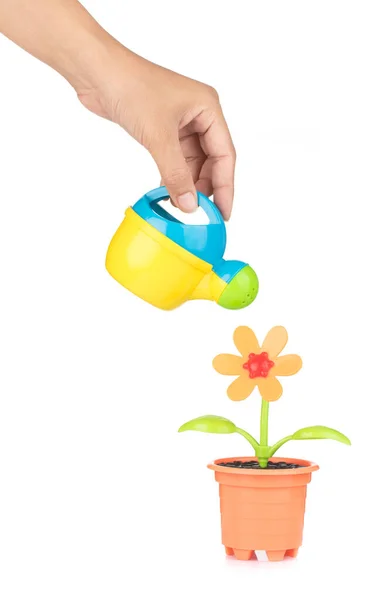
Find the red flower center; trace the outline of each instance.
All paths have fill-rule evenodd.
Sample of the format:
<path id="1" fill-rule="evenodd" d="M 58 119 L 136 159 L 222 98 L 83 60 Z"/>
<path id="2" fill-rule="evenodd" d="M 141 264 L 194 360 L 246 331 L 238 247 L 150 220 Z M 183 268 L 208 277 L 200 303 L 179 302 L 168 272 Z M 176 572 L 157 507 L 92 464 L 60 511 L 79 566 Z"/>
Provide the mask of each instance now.
<path id="1" fill-rule="evenodd" d="M 266 378 L 268 376 L 269 372 L 275 363 L 270 360 L 267 352 L 263 352 L 259 354 L 250 353 L 248 357 L 248 362 L 243 364 L 243 368 L 249 371 L 249 377 L 253 379 L 253 378 L 262 377 Z"/>

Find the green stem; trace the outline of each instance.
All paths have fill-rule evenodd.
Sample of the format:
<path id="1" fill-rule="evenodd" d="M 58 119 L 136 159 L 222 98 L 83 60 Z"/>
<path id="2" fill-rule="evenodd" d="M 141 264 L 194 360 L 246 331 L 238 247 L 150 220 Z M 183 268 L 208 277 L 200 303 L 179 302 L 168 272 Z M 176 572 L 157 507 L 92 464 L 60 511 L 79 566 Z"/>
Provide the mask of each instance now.
<path id="1" fill-rule="evenodd" d="M 261 412 L 260 423 L 260 442 L 259 463 L 262 468 L 267 468 L 269 453 L 270 449 L 268 445 L 268 429 L 269 407 L 269 403 L 262 398 Z"/>
<path id="2" fill-rule="evenodd" d="M 269 407 L 269 403 L 262 399 L 261 413 L 260 424 L 260 445 L 264 446 L 268 446 L 268 427 Z"/>
<path id="3" fill-rule="evenodd" d="M 236 427 L 236 432 L 243 436 L 251 445 L 253 448 L 255 452 L 256 456 L 258 456 L 259 445 L 257 441 L 248 433 L 246 431 Z"/>

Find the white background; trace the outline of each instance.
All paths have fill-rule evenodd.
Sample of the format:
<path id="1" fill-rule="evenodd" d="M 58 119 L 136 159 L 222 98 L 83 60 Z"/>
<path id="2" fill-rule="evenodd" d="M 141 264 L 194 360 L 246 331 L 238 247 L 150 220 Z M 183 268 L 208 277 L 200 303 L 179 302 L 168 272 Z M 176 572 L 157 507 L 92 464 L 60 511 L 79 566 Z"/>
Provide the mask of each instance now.
<path id="1" fill-rule="evenodd" d="M 386 159 L 385 18 L 383 2 L 234 2 L 198 0 L 189 5 L 179 1 L 90 1 L 84 3 L 110 32 L 140 55 L 217 87 L 239 153 L 235 207 L 229 227 L 228 257 L 249 261 L 259 274 L 261 290 L 255 304 L 241 312 L 228 312 L 213 303 L 192 302 L 168 314 L 152 308 L 121 288 L 104 270 L 105 250 L 127 207 L 159 182 L 151 157 L 119 128 L 85 111 L 64 79 L 4 39 L 0 39 L 0 257 L 1 272 L 0 361 L 0 596 L 2 600 L 86 600 L 166 597 L 201 598 L 323 598 L 364 594 L 380 582 L 385 549 L 384 468 L 381 446 L 384 437 L 385 293 L 384 283 Z M 239 437 L 176 432 L 184 421 L 207 412 L 226 416 L 251 432 L 258 433 L 258 396 L 233 404 L 224 394 L 230 380 L 213 372 L 210 360 L 219 352 L 233 352 L 232 331 L 239 324 L 251 325 L 261 339 L 272 325 L 285 324 L 291 336 L 287 350 L 304 356 L 304 368 L 298 376 L 286 379 L 284 397 L 271 407 L 271 441 L 306 425 L 323 424 L 340 429 L 352 439 L 352 448 L 327 441 L 293 442 L 284 448 L 285 455 L 313 459 L 321 465 L 309 488 L 304 543 L 298 559 L 277 563 L 240 562 L 225 558 L 221 547 L 217 484 L 205 465 L 214 458 L 248 454 L 248 445 Z"/>

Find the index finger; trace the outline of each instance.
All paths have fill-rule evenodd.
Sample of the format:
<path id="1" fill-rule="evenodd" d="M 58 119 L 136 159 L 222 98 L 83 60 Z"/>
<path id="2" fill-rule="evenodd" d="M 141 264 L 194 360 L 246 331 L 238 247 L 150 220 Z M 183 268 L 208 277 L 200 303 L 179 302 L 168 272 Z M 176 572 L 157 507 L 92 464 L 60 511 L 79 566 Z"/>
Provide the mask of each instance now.
<path id="1" fill-rule="evenodd" d="M 201 145 L 208 158 L 203 166 L 199 179 L 210 179 L 213 187 L 214 202 L 218 207 L 227 221 L 230 217 L 233 205 L 234 191 L 234 180 L 235 172 L 236 154 L 232 139 L 226 121 L 220 109 L 202 133 L 198 133 Z"/>

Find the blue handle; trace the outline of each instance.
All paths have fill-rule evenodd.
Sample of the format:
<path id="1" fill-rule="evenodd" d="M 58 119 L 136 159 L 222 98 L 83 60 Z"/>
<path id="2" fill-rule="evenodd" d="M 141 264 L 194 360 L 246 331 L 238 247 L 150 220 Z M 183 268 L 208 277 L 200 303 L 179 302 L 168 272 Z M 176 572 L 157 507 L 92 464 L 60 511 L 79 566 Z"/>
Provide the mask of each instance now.
<path id="1" fill-rule="evenodd" d="M 201 193 L 197 191 L 198 204 L 204 211 L 209 219 L 209 223 L 202 225 L 190 225 L 181 222 L 160 206 L 153 204 L 170 197 L 166 187 L 162 186 L 147 193 L 131 208 L 148 223 L 177 244 L 203 260 L 213 265 L 223 258 L 226 244 L 226 229 L 224 221 L 220 212 L 213 202 Z"/>
<path id="2" fill-rule="evenodd" d="M 197 191 L 198 206 L 202 207 L 209 219 L 210 224 L 221 224 L 224 222 L 221 213 L 213 202 L 201 192 Z M 149 204 L 153 202 L 158 202 L 162 200 L 168 199 L 170 196 L 165 186 L 162 186 L 151 191 L 146 194 L 143 198 L 148 200 Z"/>

